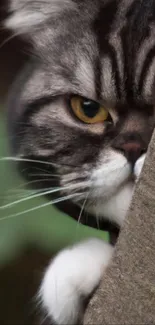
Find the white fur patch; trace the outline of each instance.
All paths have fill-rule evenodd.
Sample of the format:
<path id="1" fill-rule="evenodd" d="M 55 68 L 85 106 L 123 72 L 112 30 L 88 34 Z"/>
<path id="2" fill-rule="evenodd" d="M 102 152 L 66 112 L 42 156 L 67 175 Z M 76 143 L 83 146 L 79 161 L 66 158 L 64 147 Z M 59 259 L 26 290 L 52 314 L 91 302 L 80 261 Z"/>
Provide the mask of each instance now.
<path id="1" fill-rule="evenodd" d="M 92 174 L 91 181 L 92 179 L 92 195 L 95 197 L 101 197 L 106 199 L 110 197 L 116 191 L 118 187 L 124 183 L 128 178 L 131 172 L 131 168 L 130 165 L 125 157 L 121 154 L 112 150 L 108 150 L 110 151 L 105 152 L 103 157 L 100 157 L 100 160 L 98 165 L 94 170 Z"/>
<path id="2" fill-rule="evenodd" d="M 46 272 L 41 286 L 40 295 L 44 308 L 48 315 L 58 324 L 76 324 L 83 310 L 82 302 L 81 298 L 89 296 L 99 283 L 103 273 L 109 262 L 112 255 L 113 249 L 110 245 L 105 243 L 101 240 L 97 239 L 91 239 L 82 243 L 78 244 L 59 253 L 52 263 L 49 266 Z"/>
<path id="3" fill-rule="evenodd" d="M 134 175 L 136 176 L 136 180 L 138 180 L 140 175 L 145 161 L 146 155 L 147 154 L 143 154 L 137 161 L 134 168 Z"/>
<path id="4" fill-rule="evenodd" d="M 120 189 L 111 197 L 106 201 L 101 200 L 101 199 L 97 201 L 95 205 L 91 206 L 90 211 L 92 213 L 98 218 L 103 218 L 103 216 L 111 221 L 113 221 L 121 227 L 127 214 L 131 201 L 133 193 L 134 188 L 134 184 L 133 182 L 129 182 Z"/>
<path id="5" fill-rule="evenodd" d="M 5 25 L 7 28 L 11 29 L 20 33 L 24 33 L 31 32 L 33 28 L 35 28 L 46 21 L 54 15 L 54 17 L 59 14 L 63 12 L 65 10 L 71 9 L 75 9 L 75 5 L 72 1 L 72 0 L 40 0 L 11 0 L 10 3 L 10 8 L 11 16 L 6 20 Z"/>
<path id="6" fill-rule="evenodd" d="M 98 218 L 106 218 L 116 223 L 120 226 L 122 226 L 130 205 L 135 185 L 134 182 L 129 180 L 132 171 L 130 165 L 127 160 L 122 154 L 112 151 L 104 156 L 108 157 L 106 162 L 104 157 L 100 159 L 100 164 L 94 171 L 92 175 L 92 181 L 90 199 L 86 208 L 88 211 Z M 141 172 L 144 162 L 145 158 L 145 154 L 137 160 L 134 169 L 134 174 L 137 180 Z"/>

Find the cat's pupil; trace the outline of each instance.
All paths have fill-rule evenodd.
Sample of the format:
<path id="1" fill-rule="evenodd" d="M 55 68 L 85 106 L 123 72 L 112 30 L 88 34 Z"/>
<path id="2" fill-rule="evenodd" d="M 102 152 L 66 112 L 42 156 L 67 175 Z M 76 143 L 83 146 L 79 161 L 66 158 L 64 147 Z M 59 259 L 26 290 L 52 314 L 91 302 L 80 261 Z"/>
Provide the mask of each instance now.
<path id="1" fill-rule="evenodd" d="M 101 106 L 97 103 L 96 102 L 85 99 L 86 100 L 83 100 L 82 104 L 82 108 L 84 113 L 87 117 L 92 118 L 96 116 L 99 111 L 100 107 Z"/>

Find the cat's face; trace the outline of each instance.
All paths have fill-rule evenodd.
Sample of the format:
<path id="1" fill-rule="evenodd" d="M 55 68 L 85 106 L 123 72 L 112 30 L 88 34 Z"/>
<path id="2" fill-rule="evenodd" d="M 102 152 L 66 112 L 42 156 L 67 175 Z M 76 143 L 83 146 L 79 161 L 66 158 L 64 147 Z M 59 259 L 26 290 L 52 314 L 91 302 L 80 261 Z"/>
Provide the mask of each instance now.
<path id="1" fill-rule="evenodd" d="M 141 24 L 144 13 L 140 11 L 139 3 L 131 1 L 99 1 L 89 0 L 85 1 L 57 0 L 24 1 L 14 0 L 12 4 L 12 15 L 8 22 L 8 26 L 29 38 L 34 47 L 34 56 L 30 64 L 22 74 L 14 88 L 10 99 L 9 112 L 10 131 L 13 136 L 12 146 L 15 154 L 22 158 L 45 161 L 45 165 L 40 162 L 26 163 L 26 175 L 43 189 L 60 185 L 61 189 L 57 195 L 63 198 L 67 196 L 69 201 L 79 206 L 84 210 L 100 217 L 110 218 L 120 225 L 130 204 L 134 186 L 134 167 L 137 161 L 147 149 L 154 125 L 154 90 L 155 74 L 154 57 L 148 60 L 148 55 L 151 50 L 155 30 L 149 9 L 145 10 L 146 20 Z"/>

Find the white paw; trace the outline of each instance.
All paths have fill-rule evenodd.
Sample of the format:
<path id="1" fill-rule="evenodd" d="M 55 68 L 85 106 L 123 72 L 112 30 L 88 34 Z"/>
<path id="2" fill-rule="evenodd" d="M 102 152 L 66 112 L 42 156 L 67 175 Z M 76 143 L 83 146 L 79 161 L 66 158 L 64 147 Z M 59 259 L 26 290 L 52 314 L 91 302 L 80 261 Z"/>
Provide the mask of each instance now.
<path id="1" fill-rule="evenodd" d="M 137 161 L 134 168 L 134 174 L 136 178 L 136 181 L 138 181 L 140 175 L 143 167 L 146 156 L 146 154 L 143 154 Z"/>
<path id="2" fill-rule="evenodd" d="M 40 295 L 43 306 L 48 316 L 55 322 L 60 325 L 76 324 L 80 320 L 83 313 L 83 307 L 84 298 L 86 298 L 90 295 L 100 282 L 102 275 L 111 258 L 113 250 L 112 246 L 98 239 L 91 239 L 61 251 L 51 263 L 47 269 L 42 283 L 39 295 Z"/>

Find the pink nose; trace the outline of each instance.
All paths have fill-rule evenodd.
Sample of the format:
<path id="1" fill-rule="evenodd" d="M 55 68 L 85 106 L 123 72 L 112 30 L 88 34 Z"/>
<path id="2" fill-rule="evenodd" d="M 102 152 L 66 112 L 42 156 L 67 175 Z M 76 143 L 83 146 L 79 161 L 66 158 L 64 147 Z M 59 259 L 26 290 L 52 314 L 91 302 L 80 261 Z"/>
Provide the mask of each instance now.
<path id="1" fill-rule="evenodd" d="M 121 147 L 124 152 L 135 151 L 140 151 L 142 150 L 141 145 L 140 143 L 136 142 L 129 142 L 122 144 Z"/>
<path id="2" fill-rule="evenodd" d="M 138 158 L 145 152 L 146 152 L 146 151 L 140 142 L 132 141 L 128 141 L 130 142 L 125 142 L 123 143 L 119 146 L 117 146 L 117 149 L 124 153 L 124 154 L 128 160 L 132 165 L 134 165 Z"/>

